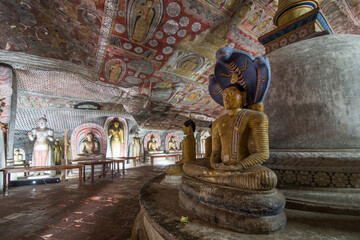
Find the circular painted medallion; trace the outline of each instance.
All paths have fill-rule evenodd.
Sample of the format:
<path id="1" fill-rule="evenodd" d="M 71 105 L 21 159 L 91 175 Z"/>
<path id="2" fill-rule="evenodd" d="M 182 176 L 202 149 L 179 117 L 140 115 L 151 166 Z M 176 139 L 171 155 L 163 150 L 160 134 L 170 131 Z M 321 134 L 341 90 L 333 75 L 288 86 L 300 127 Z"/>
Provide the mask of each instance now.
<path id="1" fill-rule="evenodd" d="M 188 25 L 189 23 L 189 18 L 185 16 L 184 16 L 180 18 L 179 22 L 180 26 L 184 27 Z"/>
<path id="2" fill-rule="evenodd" d="M 179 30 L 177 34 L 179 37 L 183 37 L 186 36 L 187 32 L 185 29 L 180 29 L 182 30 Z"/>
<path id="3" fill-rule="evenodd" d="M 137 47 L 133 50 L 137 53 L 142 53 L 143 52 L 143 48 L 139 47 Z"/>
<path id="4" fill-rule="evenodd" d="M 128 50 L 132 49 L 132 44 L 128 43 L 124 43 L 123 46 L 123 48 Z"/>
<path id="5" fill-rule="evenodd" d="M 157 33 L 156 31 L 155 37 L 158 39 L 162 39 L 164 35 L 164 33 L 160 31 L 158 31 Z"/>
<path id="6" fill-rule="evenodd" d="M 176 40 L 176 38 L 172 36 L 171 36 L 167 38 L 166 42 L 171 45 L 174 44 L 175 44 Z"/>
<path id="7" fill-rule="evenodd" d="M 176 34 L 176 33 L 179 29 L 179 24 L 174 20 L 168 20 L 164 25 L 163 27 L 164 29 L 165 34 L 169 35 L 173 35 Z"/>
<path id="8" fill-rule="evenodd" d="M 179 16 L 180 12 L 181 12 L 181 8 L 179 4 L 176 2 L 172 2 L 167 5 L 166 10 L 167 15 L 171 17 L 175 17 Z"/>
<path id="9" fill-rule="evenodd" d="M 169 47 L 164 47 L 166 48 L 163 48 L 162 52 L 167 55 L 172 53 L 173 52 L 173 48 Z"/>
<path id="10" fill-rule="evenodd" d="M 192 24 L 191 29 L 193 32 L 198 32 L 201 28 L 201 24 L 198 22 L 196 22 Z"/>
<path id="11" fill-rule="evenodd" d="M 157 60 L 163 60 L 164 56 L 163 58 L 163 55 L 158 55 L 154 58 Z"/>
<path id="12" fill-rule="evenodd" d="M 153 39 L 154 40 L 150 40 L 149 43 L 150 46 L 155 47 L 158 45 L 158 41 Z"/>
<path id="13" fill-rule="evenodd" d="M 117 23 L 114 27 L 116 32 L 120 33 L 124 33 L 125 31 L 125 26 L 121 24 Z"/>

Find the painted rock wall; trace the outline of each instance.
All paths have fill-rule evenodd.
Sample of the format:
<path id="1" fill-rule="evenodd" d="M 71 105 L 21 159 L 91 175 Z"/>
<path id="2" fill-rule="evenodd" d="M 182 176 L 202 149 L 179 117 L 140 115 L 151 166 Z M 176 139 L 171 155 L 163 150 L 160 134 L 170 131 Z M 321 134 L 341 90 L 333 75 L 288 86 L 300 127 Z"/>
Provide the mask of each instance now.
<path id="1" fill-rule="evenodd" d="M 269 118 L 270 149 L 345 149 L 360 148 L 360 39 L 359 35 L 329 35 L 298 42 L 277 50 L 267 55 L 271 63 L 272 79 L 268 94 L 264 101 L 265 111 Z"/>

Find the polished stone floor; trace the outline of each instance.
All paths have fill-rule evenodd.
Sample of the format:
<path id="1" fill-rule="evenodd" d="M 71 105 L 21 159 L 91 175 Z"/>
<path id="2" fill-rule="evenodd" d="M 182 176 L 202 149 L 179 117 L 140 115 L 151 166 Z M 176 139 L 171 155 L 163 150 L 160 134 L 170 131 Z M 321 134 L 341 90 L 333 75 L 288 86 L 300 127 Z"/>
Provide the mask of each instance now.
<path id="1" fill-rule="evenodd" d="M 94 184 L 87 180 L 83 185 L 79 185 L 76 178 L 69 180 L 65 183 L 18 187 L 12 188 L 5 194 L 0 194 L 0 239 L 69 239 L 74 240 L 97 239 L 129 239 L 131 235 L 131 231 L 134 220 L 139 210 L 139 191 L 143 184 L 163 171 L 164 167 L 159 165 L 154 167 L 148 166 L 141 166 L 131 169 L 127 169 L 124 177 L 117 175 L 112 180 L 111 177 L 103 178 L 96 177 Z"/>

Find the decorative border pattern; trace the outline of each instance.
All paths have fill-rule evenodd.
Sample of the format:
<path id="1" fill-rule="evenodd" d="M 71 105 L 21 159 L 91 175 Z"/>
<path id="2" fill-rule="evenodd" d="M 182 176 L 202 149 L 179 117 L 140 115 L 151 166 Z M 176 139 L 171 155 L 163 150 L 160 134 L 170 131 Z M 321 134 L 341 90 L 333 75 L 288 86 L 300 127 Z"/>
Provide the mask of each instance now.
<path id="1" fill-rule="evenodd" d="M 286 184 L 306 186 L 317 187 L 347 188 L 360 188 L 360 173 L 333 172 L 315 171 L 307 171 L 285 170 L 275 170 L 273 169 L 276 174 L 278 178 L 278 184 Z"/>

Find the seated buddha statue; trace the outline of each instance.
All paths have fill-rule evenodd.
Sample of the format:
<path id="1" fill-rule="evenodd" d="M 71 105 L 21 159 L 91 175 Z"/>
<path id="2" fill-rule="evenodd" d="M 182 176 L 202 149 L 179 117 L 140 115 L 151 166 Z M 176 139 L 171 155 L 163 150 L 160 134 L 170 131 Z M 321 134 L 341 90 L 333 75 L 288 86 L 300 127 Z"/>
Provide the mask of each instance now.
<path id="1" fill-rule="evenodd" d="M 168 143 L 168 146 L 169 152 L 173 152 L 178 150 L 176 141 L 174 136 L 173 135 Z"/>
<path id="2" fill-rule="evenodd" d="M 183 165 L 188 162 L 196 159 L 195 148 L 195 141 L 194 132 L 196 128 L 195 122 L 193 120 L 189 119 L 184 123 L 183 130 L 184 135 L 186 136 L 182 142 L 182 160 L 173 165 L 168 166 L 165 170 L 168 176 L 169 175 L 180 175 L 180 176 L 184 174 L 183 169 Z"/>
<path id="3" fill-rule="evenodd" d="M 277 181 L 277 177 L 273 171 L 260 165 L 269 158 L 268 127 L 268 120 L 266 115 L 262 112 L 244 109 L 244 105 L 246 105 L 246 91 L 240 84 L 236 83 L 227 87 L 223 92 L 223 102 L 227 113 L 215 121 L 212 125 L 212 151 L 210 159 L 210 168 L 206 166 L 202 166 L 195 163 L 185 163 L 183 167 L 185 175 L 204 181 L 224 185 L 241 189 L 254 190 L 269 190 L 275 188 Z"/>
<path id="4" fill-rule="evenodd" d="M 101 155 L 100 153 L 99 155 L 99 144 L 98 142 L 94 140 L 94 136 L 92 132 L 91 131 L 87 133 L 85 140 L 82 141 L 80 145 L 80 153 L 76 156 L 79 158 L 93 157 Z"/>
<path id="5" fill-rule="evenodd" d="M 151 140 L 148 142 L 148 151 L 151 152 L 157 152 L 158 146 L 156 139 L 154 136 L 151 136 Z"/>

